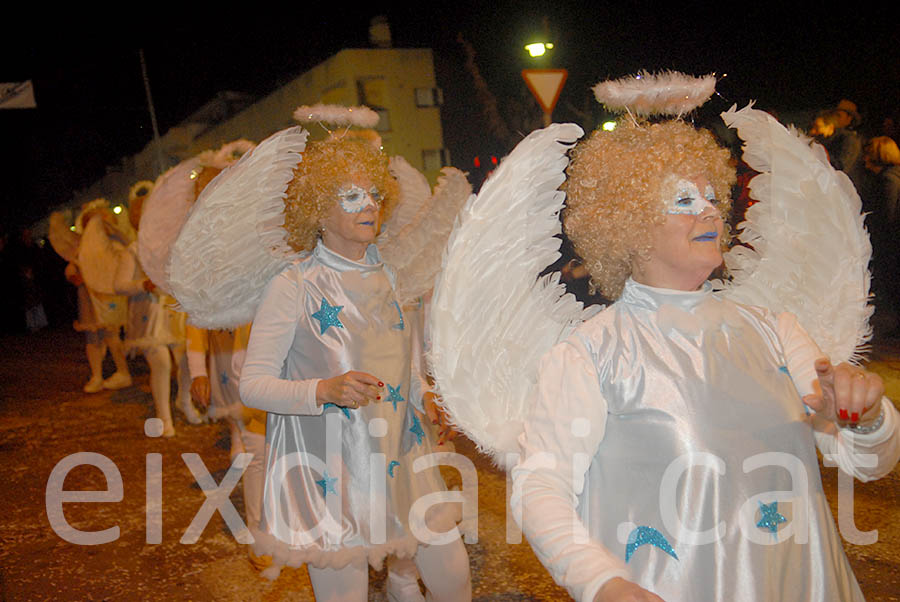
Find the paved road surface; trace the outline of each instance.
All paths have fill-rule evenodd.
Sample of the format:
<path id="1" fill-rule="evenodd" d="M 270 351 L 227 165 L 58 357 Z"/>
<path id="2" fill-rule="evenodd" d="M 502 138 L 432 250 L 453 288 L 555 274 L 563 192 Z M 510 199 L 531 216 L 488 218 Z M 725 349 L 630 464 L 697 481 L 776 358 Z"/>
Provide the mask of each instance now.
<path id="1" fill-rule="evenodd" d="M 2 508 L 0 538 L 0 600 L 186 600 L 307 600 L 313 598 L 305 570 L 286 569 L 275 582 L 266 581 L 252 569 L 218 512 L 212 517 L 196 544 L 183 544 L 179 541 L 205 498 L 180 454 L 197 453 L 218 483 L 229 465 L 227 429 L 221 424 L 188 426 L 179 413 L 176 419 L 177 436 L 169 441 L 144 436 L 143 419 L 153 416 L 144 361 L 133 360 L 136 387 L 115 393 L 83 394 L 80 389 L 88 375 L 81 338 L 67 329 L 0 339 L 0 461 L 3 467 L 0 494 Z M 526 544 L 506 544 L 505 476 L 474 452 L 470 443 L 460 442 L 457 449 L 475 460 L 479 478 L 478 541 L 469 545 L 475 601 L 566 600 L 569 596 L 554 584 Z M 899 468 L 880 482 L 855 485 L 855 522 L 860 531 L 878 530 L 878 542 L 872 545 L 845 547 L 868 600 L 900 600 L 900 472 Z M 108 457 L 123 477 L 123 497 L 116 503 L 66 503 L 65 516 L 71 525 L 84 531 L 119 527 L 117 540 L 97 546 L 79 546 L 61 539 L 50 526 L 44 499 L 49 476 L 59 461 L 76 452 L 93 452 Z M 145 495 L 145 458 L 148 453 L 163 454 L 163 516 L 161 544 L 146 544 Z M 879 346 L 871 366 L 886 378 L 890 394 L 900 401 L 900 347 Z M 106 489 L 104 478 L 99 469 L 84 466 L 71 470 L 64 484 L 67 490 Z M 383 600 L 384 572 L 371 572 L 370 600 Z M 824 469 L 824 482 L 832 502 L 836 502 L 836 468 Z M 230 496 L 239 512 L 244 513 L 240 486 Z"/>

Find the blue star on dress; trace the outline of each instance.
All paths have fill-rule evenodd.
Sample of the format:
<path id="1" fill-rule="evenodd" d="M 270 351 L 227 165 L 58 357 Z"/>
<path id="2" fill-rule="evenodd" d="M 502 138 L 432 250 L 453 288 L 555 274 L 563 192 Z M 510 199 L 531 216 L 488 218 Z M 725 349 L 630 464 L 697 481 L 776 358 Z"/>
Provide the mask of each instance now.
<path id="1" fill-rule="evenodd" d="M 332 407 L 340 409 L 348 419 L 350 418 L 350 414 L 349 410 L 345 407 L 338 406 L 335 404 L 331 403 L 327 403 L 325 404 L 324 404 L 323 408 L 328 409 L 326 408 Z"/>
<path id="2" fill-rule="evenodd" d="M 392 387 L 388 382 L 387 386 L 389 390 L 389 395 L 387 401 L 392 402 L 394 411 L 398 410 L 397 409 L 397 402 L 401 401 L 405 401 L 405 398 L 400 394 L 400 390 L 402 386 L 402 383 L 396 387 Z"/>
<path id="3" fill-rule="evenodd" d="M 223 371 L 221 374 L 221 376 L 220 380 L 222 385 L 227 385 L 229 380 L 229 378 L 227 372 Z"/>
<path id="4" fill-rule="evenodd" d="M 326 497 L 329 492 L 332 493 L 337 494 L 337 492 L 334 485 L 337 480 L 336 478 L 330 478 L 326 469 L 323 474 L 323 478 L 314 482 L 322 488 L 323 493 L 323 497 Z"/>
<path id="5" fill-rule="evenodd" d="M 762 518 L 756 524 L 757 527 L 769 530 L 773 535 L 777 532 L 779 523 L 785 523 L 787 519 L 777 511 L 778 503 L 779 502 L 775 501 L 770 504 L 764 504 L 758 501 Z"/>
<path id="6" fill-rule="evenodd" d="M 413 421 L 413 425 L 408 429 L 417 437 L 417 444 L 421 446 L 425 434 L 423 430 L 420 422 L 416 415 L 412 414 Z"/>
<path id="7" fill-rule="evenodd" d="M 391 461 L 388 467 L 388 473 L 393 479 L 394 475 L 394 469 L 401 464 L 397 461 Z"/>
<path id="8" fill-rule="evenodd" d="M 117 304 L 114 302 L 110 302 L 109 304 L 108 302 L 108 307 L 110 310 L 114 310 L 117 308 Z"/>
<path id="9" fill-rule="evenodd" d="M 648 526 L 638 526 L 629 534 L 626 547 L 625 562 L 629 562 L 635 550 L 642 545 L 652 545 L 657 547 L 662 550 L 673 558 L 678 560 L 677 555 L 663 534 L 656 529 Z"/>
<path id="10" fill-rule="evenodd" d="M 391 328 L 398 330 L 404 330 L 405 324 L 403 317 L 402 311 L 397 301 L 395 299 L 392 304 L 396 307 L 399 317 L 399 323 L 394 324 Z"/>
<path id="11" fill-rule="evenodd" d="M 320 322 L 320 334 L 324 334 L 330 326 L 345 328 L 338 317 L 338 313 L 342 310 L 343 306 L 333 306 L 329 304 L 327 300 L 323 296 L 321 303 L 320 309 L 311 315 Z"/>

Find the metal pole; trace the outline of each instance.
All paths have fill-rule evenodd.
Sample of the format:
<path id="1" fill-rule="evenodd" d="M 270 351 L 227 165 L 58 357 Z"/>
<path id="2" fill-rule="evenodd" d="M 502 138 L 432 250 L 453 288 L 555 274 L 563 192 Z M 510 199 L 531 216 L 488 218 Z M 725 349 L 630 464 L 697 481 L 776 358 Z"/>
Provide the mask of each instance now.
<path id="1" fill-rule="evenodd" d="M 151 119 L 156 158 L 157 158 L 158 175 L 163 173 L 164 169 L 164 164 L 160 138 L 150 86 L 143 50 L 141 48 L 139 51 L 143 80 Z"/>

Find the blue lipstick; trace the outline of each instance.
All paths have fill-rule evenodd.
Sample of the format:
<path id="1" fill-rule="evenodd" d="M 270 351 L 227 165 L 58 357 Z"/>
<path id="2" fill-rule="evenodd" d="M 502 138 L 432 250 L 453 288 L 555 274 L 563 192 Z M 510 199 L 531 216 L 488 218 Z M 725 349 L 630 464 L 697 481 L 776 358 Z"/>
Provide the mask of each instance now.
<path id="1" fill-rule="evenodd" d="M 707 232 L 701 235 L 694 238 L 693 240 L 698 241 L 715 241 L 718 236 L 717 232 L 711 231 L 712 232 Z"/>

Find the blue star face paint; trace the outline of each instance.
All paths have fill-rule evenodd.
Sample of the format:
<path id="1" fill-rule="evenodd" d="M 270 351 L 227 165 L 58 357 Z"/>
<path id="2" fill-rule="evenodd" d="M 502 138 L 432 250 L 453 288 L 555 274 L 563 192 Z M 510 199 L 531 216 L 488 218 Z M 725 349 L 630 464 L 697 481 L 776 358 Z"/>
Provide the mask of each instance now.
<path id="1" fill-rule="evenodd" d="M 715 192 L 712 186 L 707 184 L 702 192 L 699 189 L 696 182 L 677 176 L 668 176 L 663 183 L 663 199 L 665 203 L 665 213 L 676 215 L 683 214 L 700 215 L 708 208 L 718 210 L 719 201 L 715 196 Z"/>
<path id="2" fill-rule="evenodd" d="M 355 214 L 360 212 L 371 206 L 377 210 L 379 209 L 383 198 L 377 187 L 371 187 L 368 191 L 355 184 L 349 184 L 338 190 L 338 198 L 342 209 L 347 213 Z"/>

